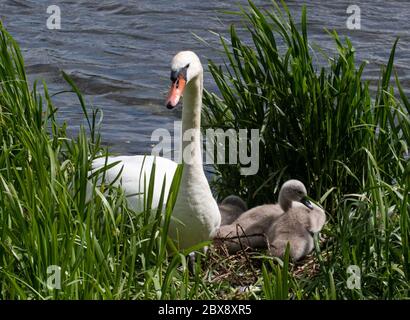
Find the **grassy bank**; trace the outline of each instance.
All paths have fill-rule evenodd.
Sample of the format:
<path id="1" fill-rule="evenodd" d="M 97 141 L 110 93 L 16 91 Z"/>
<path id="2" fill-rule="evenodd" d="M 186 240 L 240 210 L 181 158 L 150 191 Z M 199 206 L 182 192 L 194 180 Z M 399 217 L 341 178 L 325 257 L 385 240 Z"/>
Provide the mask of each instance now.
<path id="1" fill-rule="evenodd" d="M 19 47 L 2 26 L 0 36 L 0 299 L 219 299 L 240 298 L 263 299 L 389 299 L 409 297 L 410 281 L 409 243 L 410 233 L 409 180 L 410 164 L 405 157 L 410 141 L 409 103 L 393 70 L 395 43 L 390 58 L 381 72 L 379 91 L 373 97 L 361 75 L 364 66 L 356 67 L 353 47 L 333 34 L 338 54 L 329 60 L 329 65 L 319 69 L 313 66 L 307 31 L 306 14 L 302 15 L 301 27 L 297 27 L 285 10 L 273 7 L 269 12 L 261 12 L 253 6 L 242 13 L 255 45 L 245 46 L 232 27 L 230 40 L 223 42 L 228 63 L 225 68 L 209 63 L 212 74 L 220 90 L 220 95 L 208 93 L 204 97 L 206 125 L 222 128 L 260 128 L 262 135 L 259 172 L 257 176 L 240 176 L 238 166 L 216 165 L 217 178 L 213 187 L 220 197 L 233 193 L 242 195 L 252 204 L 274 201 L 278 185 L 290 176 L 305 181 L 313 197 L 320 200 L 327 210 L 329 222 L 324 231 L 324 239 L 317 239 L 316 251 L 301 265 L 293 265 L 258 253 L 230 257 L 212 250 L 206 259 L 196 261 L 194 274 L 188 271 L 185 255 L 167 250 L 166 228 L 178 188 L 179 173 L 171 190 L 165 216 L 150 211 L 150 187 L 146 192 L 147 208 L 141 213 L 129 211 L 122 191 L 109 185 L 93 186 L 93 201 L 87 201 L 87 185 L 91 160 L 108 152 L 101 145 L 97 125 L 98 111 L 89 108 L 73 82 L 65 76 L 89 125 L 74 139 L 68 137 L 64 125 L 56 121 L 57 110 L 44 83 L 40 92 L 36 84 L 29 86 Z M 357 265 L 361 272 L 361 288 L 349 289 L 347 267 Z M 49 286 L 56 269 L 49 266 L 57 266 L 61 272 L 61 288 L 52 290 Z M 276 48 L 278 36 L 285 45 L 284 53 Z"/>
<path id="2" fill-rule="evenodd" d="M 302 12 L 299 27 L 285 6 L 280 7 L 273 3 L 272 8 L 262 12 L 250 2 L 250 7 L 240 12 L 246 25 L 251 44 L 238 37 L 235 26 L 231 26 L 229 39 L 220 38 L 227 64 L 218 67 L 210 60 L 210 70 L 221 94 L 207 92 L 204 99 L 206 126 L 228 129 L 255 128 L 261 131 L 259 171 L 257 176 L 240 176 L 240 166 L 214 165 L 216 176 L 213 186 L 221 198 L 230 194 L 239 194 L 254 205 L 273 201 L 281 184 L 287 179 L 297 178 L 305 182 L 311 196 L 326 208 L 330 222 L 324 233 L 328 237 L 319 256 L 320 271 L 313 281 L 294 281 L 295 297 L 301 291 L 313 297 L 364 298 L 382 298 L 407 297 L 409 288 L 409 219 L 410 165 L 408 155 L 410 143 L 410 105 L 394 69 L 394 59 L 397 41 L 393 45 L 390 56 L 381 70 L 378 90 L 374 93 L 369 90 L 369 83 L 361 78 L 366 63 L 358 64 L 355 59 L 355 51 L 348 38 L 342 41 L 335 31 L 329 34 L 335 41 L 335 55 L 327 58 L 328 65 L 320 66 L 314 64 L 315 53 L 309 42 L 306 11 Z M 362 274 L 362 290 L 347 290 L 347 268 L 351 265 L 358 265 Z"/>
<path id="3" fill-rule="evenodd" d="M 127 299 L 173 297 L 184 298 L 191 294 L 189 290 L 193 285 L 188 284 L 188 274 L 182 267 L 176 274 L 176 269 L 185 263 L 185 256 L 179 255 L 167 259 L 165 232 L 159 226 L 160 218 L 148 219 L 149 209 L 142 213 L 131 212 L 127 209 L 125 199 L 121 192 L 108 185 L 101 188 L 94 188 L 93 201 L 87 201 L 87 185 L 91 161 L 99 154 L 106 154 L 100 145 L 100 139 L 96 126 L 97 111 L 88 110 L 81 95 L 69 78 L 65 76 L 73 91 L 73 99 L 77 98 L 87 120 L 88 128 L 82 128 L 76 140 L 68 138 L 64 125 L 59 125 L 56 120 L 57 109 L 53 104 L 44 82 L 44 92 L 39 93 L 36 84 L 30 89 L 26 76 L 20 50 L 9 34 L 1 27 L 0 44 L 0 135 L 1 139 L 0 156 L 0 297 L 4 299 Z M 61 290 L 49 289 L 56 283 L 53 278 L 58 272 L 53 265 L 61 269 Z M 147 190 L 147 204 L 152 191 Z M 185 283 L 186 291 L 177 284 Z M 170 203 L 176 195 L 171 192 Z M 166 210 L 169 217 L 170 207 Z"/>

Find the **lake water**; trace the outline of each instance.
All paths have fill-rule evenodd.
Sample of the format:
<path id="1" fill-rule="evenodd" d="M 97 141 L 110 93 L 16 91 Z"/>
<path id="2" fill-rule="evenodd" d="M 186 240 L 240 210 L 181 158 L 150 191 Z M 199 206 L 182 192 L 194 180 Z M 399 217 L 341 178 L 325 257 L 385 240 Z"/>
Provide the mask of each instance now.
<path id="1" fill-rule="evenodd" d="M 231 23 L 239 23 L 239 17 L 224 14 L 223 10 L 235 10 L 239 4 L 246 5 L 248 1 L 148 0 L 85 1 L 63 0 L 0 0 L 0 17 L 6 27 L 21 46 L 30 80 L 44 79 L 52 93 L 69 89 L 61 75 L 62 70 L 70 74 L 84 93 L 89 103 L 102 109 L 104 114 L 102 134 L 104 144 L 109 145 L 111 151 L 124 154 L 151 153 L 151 132 L 157 128 L 173 129 L 174 121 L 180 119 L 180 110 L 169 111 L 163 105 L 169 85 L 169 70 L 170 60 L 177 51 L 190 49 L 197 52 L 205 66 L 208 58 L 221 63 L 222 57 L 218 51 L 219 42 L 215 32 L 225 34 Z M 359 61 L 368 60 L 369 64 L 364 75 L 369 79 L 378 80 L 380 65 L 387 62 L 392 45 L 396 37 L 400 36 L 397 52 L 396 65 L 405 88 L 410 88 L 410 1 L 328 1 L 318 0 L 304 1 L 286 1 L 295 17 L 299 16 L 303 3 L 307 6 L 310 42 L 330 51 L 334 48 L 333 42 L 323 29 L 337 29 L 340 35 L 350 37 L 357 51 Z M 60 110 L 59 119 L 67 121 L 70 132 L 75 134 L 83 120 L 81 109 L 74 95 L 65 93 L 54 97 L 55 101 Z M 346 26 L 347 15 L 346 10 L 350 4 L 357 4 L 361 10 L 361 30 L 348 30 Z M 47 7 L 55 4 L 61 8 L 61 30 L 50 30 L 46 28 Z M 216 90 L 210 75 L 205 72 L 205 87 L 210 90 Z M 270 7 L 270 1 L 254 0 L 259 7 Z M 209 42 L 211 46 L 206 46 L 196 38 L 195 34 Z"/>

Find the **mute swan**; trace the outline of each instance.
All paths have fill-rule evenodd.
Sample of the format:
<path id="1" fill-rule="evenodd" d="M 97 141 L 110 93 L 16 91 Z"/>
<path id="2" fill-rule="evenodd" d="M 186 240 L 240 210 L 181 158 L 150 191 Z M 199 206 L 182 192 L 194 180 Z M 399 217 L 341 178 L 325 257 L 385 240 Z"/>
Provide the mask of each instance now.
<path id="1" fill-rule="evenodd" d="M 202 64 L 196 54 L 190 51 L 182 51 L 175 55 L 171 63 L 171 86 L 166 103 L 167 109 L 174 109 L 183 95 L 182 124 L 182 131 L 183 169 L 179 192 L 175 204 L 169 229 L 169 235 L 176 241 L 179 248 L 184 249 L 204 241 L 210 240 L 215 234 L 220 225 L 221 217 L 216 201 L 213 197 L 207 180 L 203 170 L 202 161 L 200 133 L 200 121 L 202 104 L 203 74 Z M 108 164 L 119 161 L 120 163 L 106 171 L 106 180 L 113 182 L 122 169 L 121 179 L 115 183 L 121 186 L 129 196 L 129 203 L 134 210 L 139 211 L 143 210 L 144 174 L 149 179 L 154 158 L 156 162 L 154 193 L 152 208 L 158 206 L 163 181 L 166 177 L 165 200 L 168 195 L 170 186 L 178 164 L 173 161 L 160 157 L 136 155 L 136 156 L 108 157 Z M 105 157 L 93 161 L 93 170 L 105 165 Z"/>
<path id="2" fill-rule="evenodd" d="M 239 197 L 235 195 L 231 195 L 227 197 L 218 205 L 221 215 L 221 226 L 230 224 L 238 218 L 242 213 L 247 211 L 248 209 L 247 205 L 244 201 L 244 200 Z"/>
<path id="3" fill-rule="evenodd" d="M 290 256 L 293 261 L 299 260 L 311 252 L 314 247 L 313 234 L 319 232 L 322 228 L 326 220 L 325 212 L 320 208 L 306 199 L 306 190 L 304 184 L 297 180 L 289 180 L 283 185 L 279 199 L 282 200 L 281 205 L 285 212 L 271 226 L 267 233 L 270 245 L 270 253 L 274 256 L 283 257 L 288 242 L 290 247 Z"/>

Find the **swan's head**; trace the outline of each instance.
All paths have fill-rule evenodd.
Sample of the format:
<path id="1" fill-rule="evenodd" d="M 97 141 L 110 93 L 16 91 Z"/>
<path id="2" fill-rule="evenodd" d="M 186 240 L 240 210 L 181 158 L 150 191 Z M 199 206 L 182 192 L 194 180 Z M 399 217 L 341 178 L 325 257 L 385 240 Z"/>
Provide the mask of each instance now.
<path id="1" fill-rule="evenodd" d="M 167 109 L 172 109 L 176 107 L 184 91 L 186 86 L 195 78 L 202 74 L 203 70 L 202 65 L 198 57 L 194 52 L 190 51 L 182 51 L 177 54 L 173 57 L 171 64 L 171 75 L 170 77 L 172 82 L 171 86 L 166 103 Z"/>
<path id="2" fill-rule="evenodd" d="M 295 201 L 300 202 L 310 209 L 314 209 L 311 203 L 307 198 L 307 193 L 306 189 L 304 185 L 301 181 L 297 180 L 288 180 L 282 185 L 279 196 L 279 199 L 285 199 L 288 201 Z"/>

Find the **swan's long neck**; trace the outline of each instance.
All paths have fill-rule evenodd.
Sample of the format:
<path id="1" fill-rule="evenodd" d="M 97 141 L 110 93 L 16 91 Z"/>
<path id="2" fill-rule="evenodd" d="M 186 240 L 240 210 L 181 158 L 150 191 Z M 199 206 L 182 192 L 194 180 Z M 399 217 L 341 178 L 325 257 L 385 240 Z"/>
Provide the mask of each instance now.
<path id="1" fill-rule="evenodd" d="M 201 134 L 200 129 L 202 101 L 203 76 L 202 71 L 198 76 L 191 80 L 186 87 L 183 99 L 182 124 L 182 156 L 184 167 L 200 167 L 202 171 L 202 165 Z"/>
<path id="2" fill-rule="evenodd" d="M 282 191 L 279 194 L 279 204 L 281 208 L 282 208 L 284 212 L 287 212 L 292 206 L 292 201 L 287 198 Z"/>
<path id="3" fill-rule="evenodd" d="M 180 188 L 173 212 L 173 216 L 180 220 L 186 226 L 178 231 L 180 238 L 180 247 L 187 248 L 201 241 L 209 240 L 215 236 L 216 232 L 220 225 L 221 217 L 217 204 L 213 196 L 204 172 L 202 164 L 202 145 L 200 128 L 202 99 L 203 76 L 202 71 L 198 76 L 189 81 L 185 89 L 183 100 L 182 123 L 182 148 L 183 170 Z"/>

